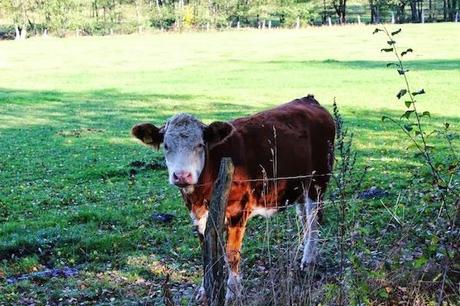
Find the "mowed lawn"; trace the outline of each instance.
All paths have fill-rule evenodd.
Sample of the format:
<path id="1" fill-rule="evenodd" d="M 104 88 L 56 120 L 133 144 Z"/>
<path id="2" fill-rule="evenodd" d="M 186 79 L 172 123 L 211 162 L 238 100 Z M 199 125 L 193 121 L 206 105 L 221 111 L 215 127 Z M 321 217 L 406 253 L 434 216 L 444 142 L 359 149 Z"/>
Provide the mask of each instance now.
<path id="1" fill-rule="evenodd" d="M 193 33 L 164 33 L 144 35 L 55 39 L 34 38 L 23 41 L 0 41 L 0 304 L 28 303 L 49 301 L 53 303 L 152 303 L 161 301 L 161 283 L 169 273 L 175 297 L 187 303 L 200 279 L 200 251 L 188 214 L 176 189 L 168 185 L 161 152 L 153 152 L 130 137 L 130 128 L 138 122 L 147 121 L 160 125 L 170 116 L 178 112 L 192 112 L 206 123 L 243 116 L 311 93 L 330 110 L 335 97 L 349 130 L 354 133 L 359 166 L 370 166 L 364 188 L 376 186 L 396 195 L 407 186 L 406 178 L 420 167 L 401 132 L 389 123 L 381 123 L 382 115 L 400 116 L 405 110 L 403 102 L 397 100 L 396 94 L 403 86 L 403 80 L 394 69 L 385 67 L 394 57 L 381 51 L 387 40 L 381 33 L 372 36 L 373 26 L 348 26 L 266 31 L 253 30 Z M 413 90 L 424 88 L 427 94 L 419 98 L 419 108 L 432 112 L 428 129 L 439 128 L 447 120 L 457 132 L 460 121 L 460 25 L 447 24 L 401 25 L 403 31 L 395 37 L 401 50 L 411 47 L 415 51 L 405 57 Z M 68 278 L 34 279 L 10 283 L 5 279 L 45 269 L 74 266 L 79 274 Z M 256 221 L 249 229 L 252 240 L 243 248 L 244 268 L 249 269 L 257 258 L 263 238 Z M 174 213 L 172 224 L 161 224 L 152 219 L 152 213 Z M 374 208 L 379 212 L 368 222 L 385 223 L 390 218 L 379 204 Z"/>

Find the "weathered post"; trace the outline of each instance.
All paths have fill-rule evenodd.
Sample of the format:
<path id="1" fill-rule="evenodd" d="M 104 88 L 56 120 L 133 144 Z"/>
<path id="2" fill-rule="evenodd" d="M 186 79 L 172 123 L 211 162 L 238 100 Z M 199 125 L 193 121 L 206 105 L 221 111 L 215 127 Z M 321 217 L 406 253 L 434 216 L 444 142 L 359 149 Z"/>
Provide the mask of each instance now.
<path id="1" fill-rule="evenodd" d="M 204 276 L 204 287 L 208 305 L 217 306 L 225 304 L 225 293 L 224 270 L 225 262 L 223 253 L 224 245 L 223 233 L 226 208 L 232 181 L 234 169 L 231 158 L 223 158 L 220 164 L 219 175 L 214 185 L 204 237 L 204 250 L 203 254 Z"/>

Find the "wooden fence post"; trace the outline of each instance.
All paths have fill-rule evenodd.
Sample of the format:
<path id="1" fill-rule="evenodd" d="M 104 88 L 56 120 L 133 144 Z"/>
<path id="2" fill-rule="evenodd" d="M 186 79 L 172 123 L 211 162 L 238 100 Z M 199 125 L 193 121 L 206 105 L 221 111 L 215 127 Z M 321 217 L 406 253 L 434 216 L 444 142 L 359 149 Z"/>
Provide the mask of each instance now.
<path id="1" fill-rule="evenodd" d="M 207 304 L 214 306 L 224 305 L 225 301 L 225 294 L 226 286 L 224 280 L 224 269 L 225 263 L 223 249 L 225 246 L 223 236 L 224 225 L 226 208 L 234 171 L 234 167 L 230 158 L 223 158 L 220 164 L 219 175 L 214 185 L 204 237 L 204 250 L 203 254 L 204 276 L 204 287 L 207 299 Z"/>

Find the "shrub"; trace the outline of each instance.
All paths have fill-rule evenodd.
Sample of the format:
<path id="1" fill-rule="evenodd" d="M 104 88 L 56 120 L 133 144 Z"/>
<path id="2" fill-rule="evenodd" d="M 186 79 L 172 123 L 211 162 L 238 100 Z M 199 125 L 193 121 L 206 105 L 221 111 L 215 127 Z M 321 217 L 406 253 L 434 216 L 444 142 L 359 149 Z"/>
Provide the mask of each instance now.
<path id="1" fill-rule="evenodd" d="M 13 25 L 0 25 L 0 40 L 10 40 L 15 39 L 16 34 L 15 29 Z"/>

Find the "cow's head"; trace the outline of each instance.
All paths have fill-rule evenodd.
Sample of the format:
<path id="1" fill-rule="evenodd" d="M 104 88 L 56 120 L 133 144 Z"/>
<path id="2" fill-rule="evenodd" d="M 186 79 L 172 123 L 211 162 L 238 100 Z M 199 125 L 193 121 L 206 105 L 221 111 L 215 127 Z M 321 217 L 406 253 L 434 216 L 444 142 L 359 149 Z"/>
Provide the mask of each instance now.
<path id="1" fill-rule="evenodd" d="M 158 149 L 163 142 L 165 159 L 169 174 L 169 182 L 175 185 L 188 190 L 193 190 L 192 186 L 197 183 L 205 164 L 206 152 L 206 148 L 210 149 L 219 144 L 223 143 L 233 133 L 234 128 L 231 124 L 224 122 L 214 122 L 208 126 L 204 124 L 190 114 L 180 113 L 170 118 L 163 127 L 158 128 L 149 123 L 138 124 L 132 128 L 132 134 L 139 139 L 145 144 Z"/>

